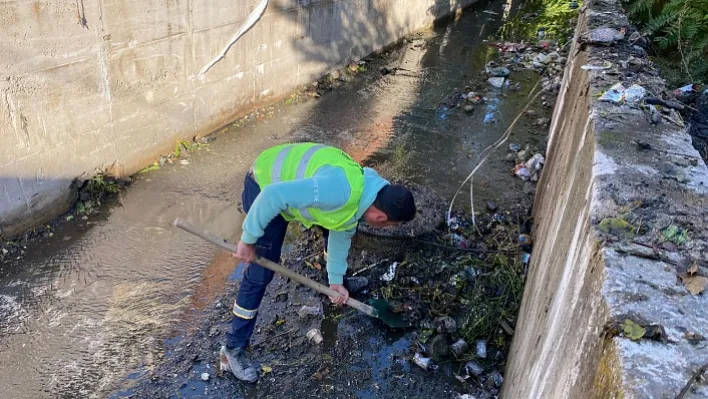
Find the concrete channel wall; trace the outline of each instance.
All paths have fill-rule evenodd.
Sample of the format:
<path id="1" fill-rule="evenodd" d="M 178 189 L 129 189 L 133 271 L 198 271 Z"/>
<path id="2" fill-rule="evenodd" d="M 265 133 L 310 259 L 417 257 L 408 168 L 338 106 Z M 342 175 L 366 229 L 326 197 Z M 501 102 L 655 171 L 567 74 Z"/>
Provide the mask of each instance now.
<path id="1" fill-rule="evenodd" d="M 0 154 L 0 236 L 9 237 L 65 211 L 75 198 L 74 182 L 102 170 L 120 176 L 132 174 L 175 147 L 176 141 L 206 134 L 256 107 L 284 97 L 299 85 L 309 83 L 326 73 L 381 48 L 476 0 L 271 0 L 263 16 L 202 79 L 195 75 L 224 48 L 260 0 L 36 0 L 0 1 L 0 140 L 4 149 Z"/>
<path id="2" fill-rule="evenodd" d="M 588 0 L 581 12 L 550 131 L 546 166 L 538 186 L 534 208 L 534 250 L 518 323 L 507 367 L 502 398 L 675 398 L 701 365 L 708 363 L 708 350 L 699 337 L 708 335 L 708 301 L 705 295 L 692 295 L 676 276 L 696 263 L 699 274 L 705 275 L 708 256 L 708 172 L 685 129 L 665 119 L 658 124 L 651 123 L 650 113 L 637 107 L 600 102 L 598 96 L 620 80 L 628 88 L 633 82 L 647 89 L 649 95 L 661 96 L 667 89 L 641 48 L 632 44 L 638 37 L 622 12 L 620 0 Z M 646 337 L 634 341 L 620 333 L 628 319 L 641 325 L 663 326 L 667 342 Z M 678 245 L 664 243 L 671 225 L 688 233 L 688 240 L 678 240 Z M 694 383 L 686 398 L 708 397 L 705 383 Z M 604 28 L 628 29 L 611 43 L 605 43 Z M 580 68 L 587 64 L 599 65 L 608 60 L 616 71 L 588 70 Z"/>

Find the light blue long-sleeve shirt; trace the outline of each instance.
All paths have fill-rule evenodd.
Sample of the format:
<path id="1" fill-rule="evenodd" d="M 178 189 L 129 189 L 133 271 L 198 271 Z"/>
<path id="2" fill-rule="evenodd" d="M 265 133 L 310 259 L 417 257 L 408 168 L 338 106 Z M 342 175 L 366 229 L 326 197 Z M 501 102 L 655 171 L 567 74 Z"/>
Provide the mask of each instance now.
<path id="1" fill-rule="evenodd" d="M 344 170 L 340 167 L 326 165 L 319 168 L 312 177 L 270 184 L 263 189 L 254 202 L 243 223 L 243 231 L 241 239 L 244 243 L 253 244 L 264 234 L 265 227 L 281 212 L 289 208 L 297 208 L 312 207 L 327 211 L 338 209 L 346 203 L 350 195 L 351 190 Z M 330 284 L 342 284 L 344 275 L 348 267 L 347 258 L 353 236 L 357 228 L 345 231 L 330 231 L 327 252 L 327 270 Z M 373 204 L 380 189 L 391 183 L 378 175 L 374 169 L 364 168 L 364 187 L 356 216 L 357 220 L 361 219 L 365 211 Z"/>

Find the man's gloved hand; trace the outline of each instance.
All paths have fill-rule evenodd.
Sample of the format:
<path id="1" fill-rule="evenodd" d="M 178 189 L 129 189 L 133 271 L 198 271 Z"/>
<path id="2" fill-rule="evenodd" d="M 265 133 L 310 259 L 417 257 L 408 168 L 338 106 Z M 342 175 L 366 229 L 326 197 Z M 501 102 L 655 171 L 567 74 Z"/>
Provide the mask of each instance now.
<path id="1" fill-rule="evenodd" d="M 254 262 L 256 257 L 256 253 L 254 245 L 244 243 L 240 240 L 237 246 L 237 251 L 231 255 L 244 262 L 249 263 Z"/>
<path id="2" fill-rule="evenodd" d="M 349 293 L 348 291 L 343 285 L 339 284 L 332 284 L 331 283 L 330 288 L 339 293 L 340 293 L 340 297 L 334 297 L 330 296 L 329 299 L 334 303 L 338 305 L 342 305 L 345 304 L 349 297 Z"/>

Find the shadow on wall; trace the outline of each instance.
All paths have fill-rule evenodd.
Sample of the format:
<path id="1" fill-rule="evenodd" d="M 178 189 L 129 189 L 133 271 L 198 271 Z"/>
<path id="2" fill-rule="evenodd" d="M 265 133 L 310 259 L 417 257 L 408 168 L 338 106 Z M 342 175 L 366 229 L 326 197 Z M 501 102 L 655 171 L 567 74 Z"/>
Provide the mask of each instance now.
<path id="1" fill-rule="evenodd" d="M 69 209 L 77 199 L 78 184 L 77 180 L 71 180 L 47 176 L 32 178 L 10 177 L 0 177 L 0 189 L 2 193 L 0 197 L 0 239 L 6 240 L 32 229 L 42 222 L 50 220 Z M 4 230 L 5 226 L 11 226 L 10 230 Z M 33 215 L 29 219 L 27 215 Z"/>

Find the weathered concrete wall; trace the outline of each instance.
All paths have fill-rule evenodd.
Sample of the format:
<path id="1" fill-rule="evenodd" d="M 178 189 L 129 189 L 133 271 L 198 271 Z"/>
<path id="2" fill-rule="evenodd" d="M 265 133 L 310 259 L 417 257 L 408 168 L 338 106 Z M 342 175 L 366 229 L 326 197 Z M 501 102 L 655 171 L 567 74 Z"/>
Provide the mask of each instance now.
<path id="1" fill-rule="evenodd" d="M 36 0 L 0 1 L 0 139 L 4 147 L 0 155 L 0 225 L 6 237 L 63 212 L 74 199 L 69 185 L 78 177 L 104 168 L 117 175 L 128 175 L 140 169 L 159 153 L 169 152 L 178 140 L 206 133 L 261 104 L 271 102 L 335 68 L 379 49 L 474 0 L 271 0 L 261 20 L 233 46 L 225 58 L 216 64 L 203 79 L 194 79 L 199 70 L 220 52 L 260 0 Z"/>
<path id="2" fill-rule="evenodd" d="M 685 130 L 666 121 L 654 126 L 645 110 L 598 101 L 599 95 L 619 80 L 627 86 L 635 82 L 657 96 L 665 92 L 663 83 L 647 60 L 644 51 L 627 40 L 633 30 L 622 13 L 619 0 L 589 0 L 581 13 L 550 132 L 547 161 L 534 203 L 534 249 L 520 316 L 506 372 L 502 398 L 674 398 L 699 366 L 708 362 L 706 345 L 691 345 L 687 333 L 708 334 L 708 298 L 691 295 L 677 280 L 677 271 L 697 260 L 700 273 L 706 273 L 708 217 L 705 212 L 708 201 L 708 171 Z M 671 342 L 667 344 L 647 339 L 634 342 L 608 327 L 614 322 L 624 322 L 628 317 L 636 322 L 662 324 Z M 690 240 L 675 250 L 669 245 L 662 246 L 661 230 L 672 224 L 690 231 Z M 588 39 L 600 27 L 627 28 L 626 37 L 610 46 Z M 619 70 L 617 74 L 580 69 L 586 63 L 598 64 L 607 59 Z M 708 397 L 705 385 L 695 384 L 689 397 Z M 621 219 L 610 229 L 604 228 Z"/>

